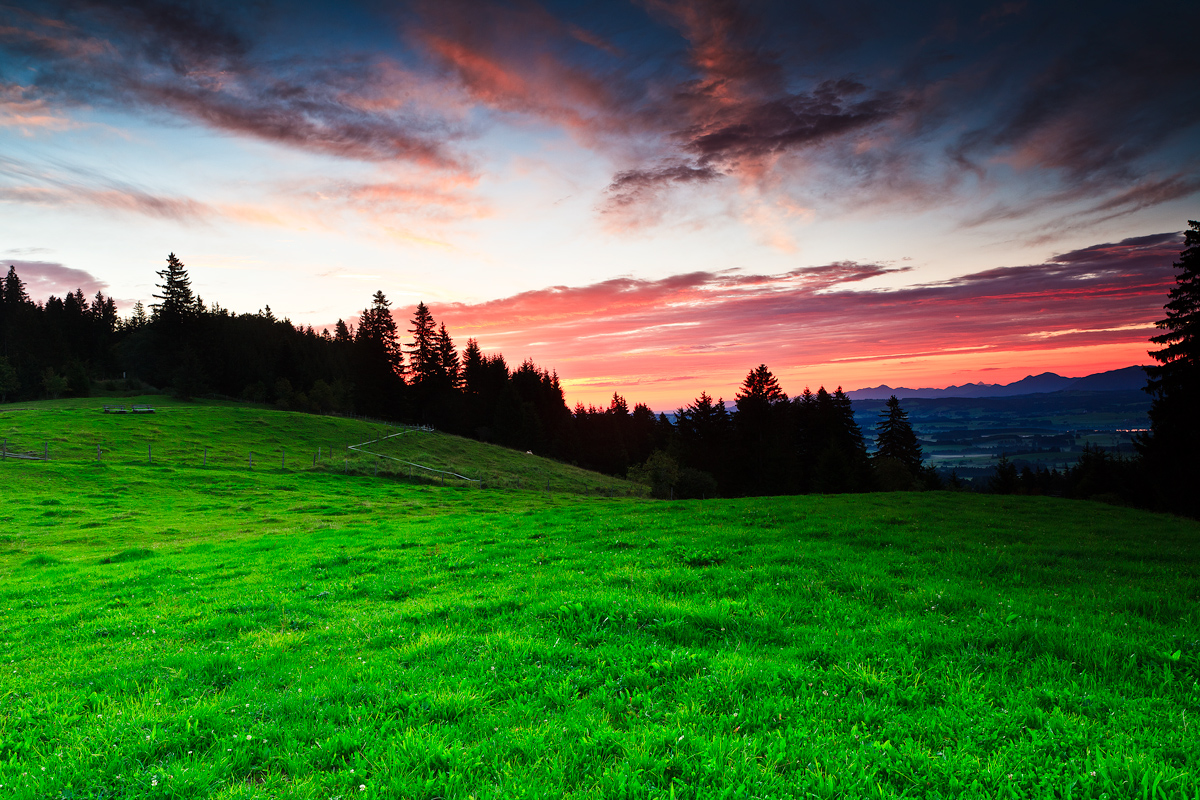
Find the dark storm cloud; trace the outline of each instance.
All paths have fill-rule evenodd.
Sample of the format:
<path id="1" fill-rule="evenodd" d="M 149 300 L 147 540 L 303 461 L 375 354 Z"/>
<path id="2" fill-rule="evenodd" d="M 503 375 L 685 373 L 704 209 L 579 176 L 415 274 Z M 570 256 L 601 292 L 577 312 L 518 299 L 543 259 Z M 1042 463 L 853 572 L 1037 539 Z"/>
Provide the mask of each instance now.
<path id="1" fill-rule="evenodd" d="M 123 4 L 76 0 L 0 10 L 0 50 L 6 83 L 25 104 L 49 101 L 115 105 L 174 114 L 222 130 L 340 157 L 372 161 L 402 160 L 437 168 L 468 171 L 467 134 L 490 121 L 531 121 L 560 129 L 617 164 L 600 208 L 625 214 L 634 205 L 661 206 L 682 186 L 716 193 L 746 186 L 857 208 L 876 203 L 920 207 L 971 202 L 977 225 L 1037 215 L 1043 230 L 1084 225 L 1195 194 L 1200 184 L 1200 53 L 1189 36 L 1200 24 L 1200 6 L 1166 2 L 1089 4 L 1084 11 L 1062 3 L 981 2 L 900 4 L 641 0 L 634 5 L 443 0 L 382 6 L 143 0 Z M 337 35 L 287 22 L 310 11 L 316 20 L 360 20 Z M 1016 186 L 1020 203 L 1000 189 Z"/>
<path id="2" fill-rule="evenodd" d="M 704 183 L 718 179 L 723 174 L 711 166 L 677 161 L 617 173 L 607 189 L 610 206 L 622 207 L 643 203 L 656 196 L 665 188 L 672 185 Z"/>
<path id="3" fill-rule="evenodd" d="M 220 129 L 332 155 L 372 161 L 402 159 L 436 167 L 459 166 L 445 146 L 456 134 L 440 116 L 420 113 L 403 100 L 412 78 L 385 57 L 370 52 L 321 53 L 318 58 L 273 50 L 264 36 L 267 14 L 254 6 L 239 6 L 237 12 L 222 4 L 145 2 L 113 4 L 88 2 L 49 4 L 37 12 L 6 9 L 0 36 L 4 49 L 35 70 L 34 89 L 44 97 L 82 104 L 106 104 L 172 112 Z"/>

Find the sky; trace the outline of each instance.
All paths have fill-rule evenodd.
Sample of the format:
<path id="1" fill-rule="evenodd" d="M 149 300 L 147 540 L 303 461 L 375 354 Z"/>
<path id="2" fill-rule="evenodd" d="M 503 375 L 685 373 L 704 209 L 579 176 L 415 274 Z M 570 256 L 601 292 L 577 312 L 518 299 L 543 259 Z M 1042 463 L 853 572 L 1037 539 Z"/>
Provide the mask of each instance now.
<path id="1" fill-rule="evenodd" d="M 382 289 L 403 328 L 422 299 L 461 347 L 469 336 L 514 364 L 528 358 L 560 375 L 569 402 L 605 404 L 614 391 L 662 411 L 684 405 L 704 391 L 731 400 L 747 371 L 765 362 L 792 395 L 806 388 L 1005 383 L 1048 370 L 1072 377 L 1142 363 L 1170 287 L 1186 221 L 1200 216 L 1200 54 L 1190 38 L 1200 19 L 1194 2 L 1077 4 L 1036 2 L 885 3 L 644 0 L 637 2 L 193 2 L 67 0 L 0 4 L 0 262 L 15 266 L 35 300 L 77 289 L 113 296 L 125 314 L 137 300 L 149 303 L 169 251 L 179 256 L 204 300 L 240 313 L 262 310 L 319 329 L 356 316 Z"/>

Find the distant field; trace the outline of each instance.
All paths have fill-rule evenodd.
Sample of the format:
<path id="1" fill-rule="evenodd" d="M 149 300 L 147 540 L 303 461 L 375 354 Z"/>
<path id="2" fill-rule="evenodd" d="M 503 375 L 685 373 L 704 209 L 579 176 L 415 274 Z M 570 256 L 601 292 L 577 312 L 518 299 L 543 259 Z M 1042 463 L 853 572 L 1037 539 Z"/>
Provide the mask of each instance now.
<path id="1" fill-rule="evenodd" d="M 112 458 L 107 461 L 5 462 L 0 475 L 0 795 L 18 797 L 377 798 L 840 797 L 1200 797 L 1200 523 L 1081 501 L 939 493 L 672 502 L 426 484 L 325 471 L 151 465 Z M 324 418 L 284 415 L 255 435 L 295 442 Z"/>

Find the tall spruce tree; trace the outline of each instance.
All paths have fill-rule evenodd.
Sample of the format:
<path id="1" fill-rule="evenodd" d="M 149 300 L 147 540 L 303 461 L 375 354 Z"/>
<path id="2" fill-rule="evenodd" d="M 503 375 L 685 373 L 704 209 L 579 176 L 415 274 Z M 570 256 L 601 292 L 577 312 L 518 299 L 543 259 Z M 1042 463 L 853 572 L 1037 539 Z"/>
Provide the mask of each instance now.
<path id="1" fill-rule="evenodd" d="M 1150 432 L 1138 442 L 1138 447 L 1147 464 L 1160 505 L 1193 515 L 1200 514 L 1200 504 L 1198 456 L 1200 452 L 1200 428 L 1197 424 L 1196 412 L 1200 407 L 1200 222 L 1192 220 L 1185 234 L 1184 249 L 1174 266 L 1179 271 L 1164 308 L 1166 314 L 1155 326 L 1164 332 L 1149 339 L 1162 348 L 1148 353 L 1159 364 L 1146 368 L 1148 383 L 1145 389 L 1153 398 L 1150 413 Z"/>
<path id="2" fill-rule="evenodd" d="M 467 392 L 473 394 L 479 394 L 482 388 L 481 384 L 484 370 L 484 359 L 476 339 L 469 338 L 463 353 L 461 372 L 462 382 Z"/>
<path id="3" fill-rule="evenodd" d="M 373 359 L 385 364 L 396 376 L 402 375 L 404 371 L 403 356 L 398 339 L 398 329 L 390 310 L 390 302 L 380 289 L 372 296 L 372 305 L 361 313 L 359 325 L 354 335 L 354 340 L 370 351 Z M 342 328 L 338 328 L 339 339 L 342 334 Z"/>
<path id="4" fill-rule="evenodd" d="M 921 472 L 922 449 L 908 420 L 906 412 L 902 409 L 896 396 L 892 394 L 880 416 L 880 420 L 876 426 L 876 459 L 892 459 L 902 465 L 914 478 Z"/>
<path id="5" fill-rule="evenodd" d="M 411 321 L 412 327 L 407 330 L 413 337 L 408 346 L 409 364 L 413 383 L 418 385 L 435 382 L 441 371 L 435 321 L 424 301 L 418 303 Z"/>
<path id="6" fill-rule="evenodd" d="M 461 370 L 459 356 L 452 340 L 447 331 L 444 322 L 439 327 L 436 343 L 441 376 L 447 389 L 458 389 L 461 384 Z"/>
<path id="7" fill-rule="evenodd" d="M 151 304 L 152 313 L 152 321 L 161 325 L 168 329 L 179 327 L 195 313 L 195 299 L 190 284 L 190 278 L 184 265 L 173 252 L 168 255 L 166 269 L 155 272 L 164 281 L 158 286 L 163 293 L 152 296 L 161 302 Z"/>

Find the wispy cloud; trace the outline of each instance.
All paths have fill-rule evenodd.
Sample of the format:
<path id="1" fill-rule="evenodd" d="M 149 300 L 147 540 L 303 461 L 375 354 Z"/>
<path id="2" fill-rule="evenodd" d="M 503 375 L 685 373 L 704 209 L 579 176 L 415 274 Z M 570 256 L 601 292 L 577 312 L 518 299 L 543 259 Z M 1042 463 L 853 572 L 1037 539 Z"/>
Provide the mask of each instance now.
<path id="1" fill-rule="evenodd" d="M 56 262 L 20 260 L 2 260 L 0 264 L 3 273 L 7 273 L 9 267 L 13 267 L 24 284 L 28 295 L 35 301 L 43 301 L 51 295 L 63 296 L 80 288 L 89 299 L 97 292 L 107 289 L 108 284 L 82 269 L 72 268 Z"/>
<path id="2" fill-rule="evenodd" d="M 815 365 L 856 362 L 855 376 L 883 362 L 954 356 L 965 359 L 982 352 L 1044 350 L 1049 340 L 1058 348 L 1092 348 L 1146 341 L 1173 279 L 1172 261 L 1178 253 L 1182 236 L 1170 232 L 1070 251 L 1042 264 L 991 269 L 940 282 L 889 290 L 867 290 L 855 285 L 868 278 L 895 273 L 899 268 L 871 264 L 837 263 L 775 275 L 756 275 L 739 271 L 687 273 L 657 280 L 622 278 L 579 287 L 558 286 L 475 305 L 449 304 L 432 308 L 459 337 L 475 336 L 487 348 L 553 365 L 581 391 L 597 379 L 641 384 L 657 374 L 719 376 L 738 373 L 763 360 L 780 373 L 801 373 Z M 694 380 L 692 390 L 721 390 Z"/>
<path id="3" fill-rule="evenodd" d="M 5 9 L 6 24 L 0 25 L 0 45 L 32 67 L 37 78 L 22 90 L 29 99 L 127 107 L 170 112 L 214 128 L 339 157 L 373 161 L 403 160 L 437 168 L 464 169 L 464 162 L 446 145 L 463 133 L 451 119 L 396 99 L 424 94 L 413 90 L 422 80 L 377 52 L 323 53 L 320 59 L 267 52 L 253 29 L 263 23 L 261 6 L 244 6 L 235 11 L 212 6 L 143 1 L 112 7 L 82 1 L 59 5 L 60 16 Z"/>
<path id="4" fill-rule="evenodd" d="M 53 206 L 83 206 L 186 222 L 204 221 L 218 213 L 210 205 L 188 198 L 161 194 L 84 169 L 62 164 L 54 166 L 33 165 L 19 160 L 0 156 L 0 202 L 7 202 Z"/>

